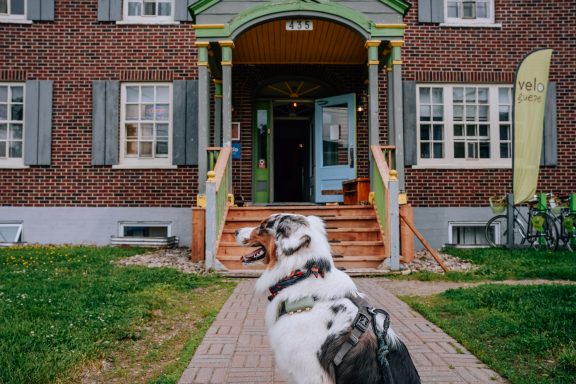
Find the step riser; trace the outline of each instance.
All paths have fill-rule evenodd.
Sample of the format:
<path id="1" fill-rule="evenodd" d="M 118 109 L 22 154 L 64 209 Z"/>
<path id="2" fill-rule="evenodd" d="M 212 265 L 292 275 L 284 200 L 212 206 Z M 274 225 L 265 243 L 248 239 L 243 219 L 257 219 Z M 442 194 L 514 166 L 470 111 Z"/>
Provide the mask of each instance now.
<path id="1" fill-rule="evenodd" d="M 372 231 L 368 232 L 328 232 L 328 239 L 330 242 L 335 241 L 381 241 L 381 235 L 379 231 Z M 234 242 L 236 241 L 234 233 L 223 233 L 221 239 L 222 242 Z"/>
<path id="2" fill-rule="evenodd" d="M 298 214 L 306 216 L 318 216 L 323 218 L 333 216 L 347 216 L 370 215 L 374 210 L 370 207 L 368 208 L 359 208 L 343 210 L 333 209 L 297 210 L 299 209 L 268 209 L 244 211 L 245 210 L 229 210 L 228 215 L 229 218 L 247 218 L 261 220 L 273 214 L 282 213 Z"/>
<path id="3" fill-rule="evenodd" d="M 378 228 L 378 225 L 376 219 L 354 219 L 332 220 L 329 219 L 325 221 L 325 225 L 327 229 L 336 228 Z M 226 221 L 226 229 L 237 229 L 247 227 L 255 227 L 259 225 L 260 221 Z"/>
<path id="4" fill-rule="evenodd" d="M 376 245 L 372 246 L 368 245 L 352 245 L 348 246 L 344 245 L 331 244 L 332 254 L 339 256 L 356 256 L 360 257 L 364 255 L 384 256 L 385 248 L 381 245 Z M 218 248 L 217 257 L 226 256 L 237 256 L 239 257 L 248 253 L 257 248 L 235 246 L 235 247 L 228 246 L 226 247 L 222 246 Z"/>
<path id="5" fill-rule="evenodd" d="M 352 261 L 340 262 L 336 261 L 335 264 L 337 268 L 353 269 L 360 268 L 377 268 L 383 261 L 361 261 Z M 262 264 L 255 265 L 248 267 L 244 266 L 240 261 L 221 261 L 226 268 L 230 270 L 263 270 L 267 267 Z"/>

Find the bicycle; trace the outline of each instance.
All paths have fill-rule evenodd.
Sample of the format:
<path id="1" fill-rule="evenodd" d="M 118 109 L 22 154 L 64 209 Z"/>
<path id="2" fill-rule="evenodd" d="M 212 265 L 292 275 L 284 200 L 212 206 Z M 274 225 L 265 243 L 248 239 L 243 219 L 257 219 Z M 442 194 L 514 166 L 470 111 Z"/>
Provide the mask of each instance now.
<path id="1" fill-rule="evenodd" d="M 560 199 L 562 204 L 562 205 L 552 209 L 553 214 L 557 212 L 556 219 L 559 230 L 558 241 L 558 245 L 572 252 L 576 252 L 576 194 L 572 193 L 566 198 Z"/>
<path id="2" fill-rule="evenodd" d="M 516 246 L 528 246 L 535 249 L 539 249 L 556 250 L 558 242 L 558 235 L 554 217 L 549 213 L 548 202 L 548 195 L 544 194 L 539 194 L 536 198 L 529 201 L 528 217 L 525 217 L 515 205 L 513 209 L 514 224 L 513 243 Z M 508 241 L 508 214 L 499 214 L 490 219 L 486 224 L 485 229 L 485 234 L 486 240 L 491 247 L 503 247 L 507 245 Z M 494 204 L 495 200 L 491 200 L 491 207 L 495 213 L 500 213 L 504 212 L 506 208 L 501 203 L 504 199 L 499 199 L 501 204 Z"/>

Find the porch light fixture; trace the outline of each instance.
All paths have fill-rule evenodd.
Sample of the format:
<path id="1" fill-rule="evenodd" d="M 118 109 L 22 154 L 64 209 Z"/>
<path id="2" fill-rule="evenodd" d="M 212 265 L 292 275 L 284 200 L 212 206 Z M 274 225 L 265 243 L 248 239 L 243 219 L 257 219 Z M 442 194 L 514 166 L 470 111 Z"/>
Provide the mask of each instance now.
<path id="1" fill-rule="evenodd" d="M 362 91 L 362 93 L 358 95 L 357 102 L 357 112 L 361 113 L 365 111 L 368 101 L 368 97 L 365 91 Z"/>

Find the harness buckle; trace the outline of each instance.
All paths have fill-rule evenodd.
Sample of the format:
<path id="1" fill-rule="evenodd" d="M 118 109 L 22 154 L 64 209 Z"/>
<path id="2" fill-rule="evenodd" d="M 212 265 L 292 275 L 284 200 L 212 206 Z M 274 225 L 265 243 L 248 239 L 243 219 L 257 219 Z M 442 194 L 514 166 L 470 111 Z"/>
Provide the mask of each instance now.
<path id="1" fill-rule="evenodd" d="M 358 313 L 358 316 L 355 322 L 354 327 L 359 329 L 362 333 L 367 329 L 370 324 L 370 319 L 362 313 Z"/>

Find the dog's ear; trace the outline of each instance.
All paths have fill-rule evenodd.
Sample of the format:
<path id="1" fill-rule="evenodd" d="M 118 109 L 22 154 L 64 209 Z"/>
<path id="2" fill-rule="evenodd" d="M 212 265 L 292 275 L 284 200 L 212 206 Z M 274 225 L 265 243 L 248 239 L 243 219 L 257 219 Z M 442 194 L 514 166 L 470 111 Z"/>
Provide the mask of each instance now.
<path id="1" fill-rule="evenodd" d="M 277 218 L 275 232 L 276 243 L 279 251 L 286 256 L 292 255 L 301 249 L 308 247 L 311 241 L 311 237 L 306 233 L 309 226 L 305 217 L 293 215 L 284 215 Z"/>

